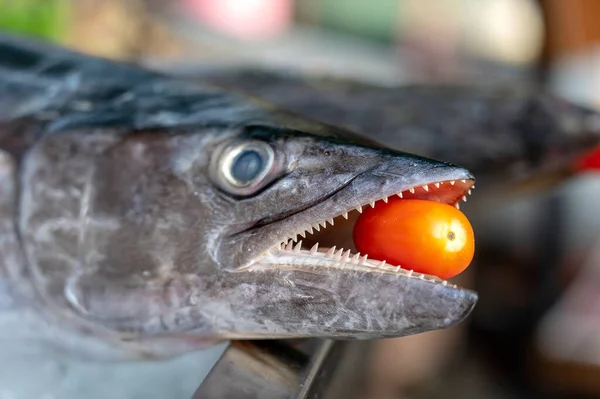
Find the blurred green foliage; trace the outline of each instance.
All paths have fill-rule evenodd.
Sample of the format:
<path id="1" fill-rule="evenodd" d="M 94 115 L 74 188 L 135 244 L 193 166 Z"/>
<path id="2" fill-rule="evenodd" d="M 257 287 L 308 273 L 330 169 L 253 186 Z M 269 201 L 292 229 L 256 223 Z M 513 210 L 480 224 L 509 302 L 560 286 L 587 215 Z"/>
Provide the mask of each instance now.
<path id="1" fill-rule="evenodd" d="M 325 26 L 350 33 L 355 34 L 379 41 L 388 42 L 393 41 L 397 33 L 397 28 L 399 21 L 401 1 L 397 0 L 322 0 L 316 3 L 321 23 Z"/>
<path id="2" fill-rule="evenodd" d="M 6 31 L 18 34 L 40 38 L 53 41 L 60 41 L 66 34 L 68 26 L 70 4 L 69 0 L 0 0 L 0 29 Z"/>

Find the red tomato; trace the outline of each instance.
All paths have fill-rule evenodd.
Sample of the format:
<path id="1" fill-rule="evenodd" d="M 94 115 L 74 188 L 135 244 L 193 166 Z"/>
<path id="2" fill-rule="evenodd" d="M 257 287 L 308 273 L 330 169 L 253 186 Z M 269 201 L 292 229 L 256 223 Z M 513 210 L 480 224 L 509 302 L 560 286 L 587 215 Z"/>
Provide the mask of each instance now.
<path id="1" fill-rule="evenodd" d="M 374 258 L 402 268 L 436 276 L 445 279 L 456 276 L 468 267 L 474 256 L 474 235 L 471 225 L 464 214 L 452 206 L 431 201 L 393 198 L 386 204 L 380 201 L 375 207 L 366 209 L 359 217 L 354 227 L 353 236 L 357 250 Z"/>

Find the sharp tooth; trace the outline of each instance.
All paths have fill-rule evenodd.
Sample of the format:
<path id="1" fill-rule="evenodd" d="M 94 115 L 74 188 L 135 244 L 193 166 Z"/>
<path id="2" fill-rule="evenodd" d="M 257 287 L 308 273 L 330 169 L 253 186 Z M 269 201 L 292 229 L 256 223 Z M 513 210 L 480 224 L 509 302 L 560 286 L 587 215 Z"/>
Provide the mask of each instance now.
<path id="1" fill-rule="evenodd" d="M 402 266 L 396 266 L 396 273 L 399 273 L 402 268 L 400 267 Z"/>
<path id="2" fill-rule="evenodd" d="M 326 257 L 331 257 L 335 251 L 336 250 L 336 246 L 334 246 L 330 248 L 326 253 Z"/>
<path id="3" fill-rule="evenodd" d="M 289 241 L 286 247 L 285 246 L 285 250 L 290 251 L 293 249 L 293 241 Z"/>
<path id="4" fill-rule="evenodd" d="M 352 258 L 351 261 L 351 262 L 355 264 L 358 264 L 360 256 L 360 253 L 355 254 Z"/>
<path id="5" fill-rule="evenodd" d="M 448 282 L 444 280 L 441 284 L 444 286 L 445 286 L 449 283 Z"/>
<path id="6" fill-rule="evenodd" d="M 382 200 L 386 203 L 388 203 L 388 197 L 384 197 Z"/>
<path id="7" fill-rule="evenodd" d="M 463 183 L 466 183 L 466 180 L 465 179 L 461 179 L 462 184 Z"/>
<path id="8" fill-rule="evenodd" d="M 334 219 L 333 218 L 328 221 L 333 227 L 334 223 Z"/>
<path id="9" fill-rule="evenodd" d="M 468 191 L 468 195 L 471 195 L 472 192 L 470 188 Z"/>
<path id="10" fill-rule="evenodd" d="M 386 261 L 384 260 L 382 261 L 376 266 L 380 267 L 380 268 L 385 266 L 386 265 Z"/>
<path id="11" fill-rule="evenodd" d="M 412 276 L 412 275 L 414 271 L 413 270 L 409 270 L 407 274 L 407 276 L 410 276 L 408 277 Z"/>
<path id="12" fill-rule="evenodd" d="M 475 185 L 474 185 L 470 188 L 475 189 Z"/>
<path id="13" fill-rule="evenodd" d="M 342 248 L 334 255 L 339 259 L 341 259 L 344 249 Z"/>
<path id="14" fill-rule="evenodd" d="M 440 183 L 434 183 L 434 185 L 437 189 L 438 188 L 440 187 Z"/>
<path id="15" fill-rule="evenodd" d="M 313 227 L 316 231 L 320 231 L 320 226 L 318 223 L 313 226 Z"/>
<path id="16" fill-rule="evenodd" d="M 464 196 L 462 198 L 464 202 L 467 202 L 467 198 L 468 197 Z"/>
<path id="17" fill-rule="evenodd" d="M 347 250 L 344 254 L 343 256 L 343 260 L 347 262 L 350 258 L 351 250 Z"/>
<path id="18" fill-rule="evenodd" d="M 341 215 L 346 219 L 348 219 L 348 214 L 349 213 L 345 212 Z"/>
<path id="19" fill-rule="evenodd" d="M 282 250 L 283 248 L 284 243 L 279 243 L 277 247 L 278 250 Z"/>
<path id="20" fill-rule="evenodd" d="M 414 194 L 415 191 L 414 188 L 410 188 L 409 191 L 411 194 Z"/>
<path id="21" fill-rule="evenodd" d="M 300 233 L 299 234 L 302 238 L 306 238 L 306 231 Z"/>
<path id="22" fill-rule="evenodd" d="M 403 198 L 403 196 L 402 192 L 398 193 L 397 192 L 397 196 L 400 198 Z"/>
<path id="23" fill-rule="evenodd" d="M 312 235 L 314 232 L 312 226 L 305 232 L 307 232 Z"/>
<path id="24" fill-rule="evenodd" d="M 360 206 L 356 207 L 356 210 L 360 213 L 362 213 L 362 206 L 358 205 Z"/>
<path id="25" fill-rule="evenodd" d="M 422 274 L 418 277 L 420 278 L 418 279 L 425 280 L 425 278 L 424 274 Z"/>
<path id="26" fill-rule="evenodd" d="M 425 191 L 429 191 L 428 185 L 423 185 L 422 187 Z"/>
<path id="27" fill-rule="evenodd" d="M 323 221 L 319 223 L 323 228 L 326 228 L 327 226 L 326 221 Z"/>
<path id="28" fill-rule="evenodd" d="M 368 255 L 366 254 L 361 258 L 360 263 L 360 264 L 364 265 L 367 264 Z"/>
<path id="29" fill-rule="evenodd" d="M 456 209 L 458 209 L 459 211 L 460 207 L 460 206 L 458 202 L 455 204 Z"/>
<path id="30" fill-rule="evenodd" d="M 375 206 L 375 202 L 370 202 L 370 205 L 373 209 Z"/>
<path id="31" fill-rule="evenodd" d="M 300 252 L 302 245 L 302 240 L 300 240 L 296 245 L 293 250 L 295 251 L 293 252 Z"/>
<path id="32" fill-rule="evenodd" d="M 310 254 L 313 255 L 317 252 L 319 243 L 316 243 L 310 250 Z"/>
<path id="33" fill-rule="evenodd" d="M 450 181 L 450 184 L 453 185 L 455 184 L 455 181 Z"/>

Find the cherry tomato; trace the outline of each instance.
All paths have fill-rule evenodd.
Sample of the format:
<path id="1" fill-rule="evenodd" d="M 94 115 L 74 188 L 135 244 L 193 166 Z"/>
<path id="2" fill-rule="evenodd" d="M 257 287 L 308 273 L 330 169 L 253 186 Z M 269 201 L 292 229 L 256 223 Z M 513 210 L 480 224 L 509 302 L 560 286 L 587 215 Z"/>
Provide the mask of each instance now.
<path id="1" fill-rule="evenodd" d="M 456 276 L 468 267 L 474 256 L 474 235 L 471 225 L 464 214 L 452 206 L 431 201 L 393 198 L 388 203 L 378 202 L 375 207 L 366 209 L 356 221 L 353 232 L 354 243 L 358 251 L 378 260 L 384 260 L 389 264 L 446 279 Z"/>

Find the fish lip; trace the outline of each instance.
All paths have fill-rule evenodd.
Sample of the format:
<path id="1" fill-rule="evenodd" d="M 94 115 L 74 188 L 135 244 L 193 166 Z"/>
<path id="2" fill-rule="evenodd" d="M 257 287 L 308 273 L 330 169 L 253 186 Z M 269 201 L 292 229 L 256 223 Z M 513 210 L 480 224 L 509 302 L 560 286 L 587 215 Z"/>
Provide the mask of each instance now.
<path id="1" fill-rule="evenodd" d="M 298 268 L 307 266 L 340 269 L 340 268 L 353 270 L 358 272 L 394 274 L 400 278 L 415 278 L 446 286 L 453 289 L 463 290 L 463 288 L 432 275 L 420 273 L 384 262 L 369 260 L 347 250 L 333 248 L 333 253 L 323 252 L 301 249 L 301 239 L 294 245 L 289 243 L 297 242 L 290 237 L 270 248 L 262 254 L 253 262 L 236 270 L 238 272 L 252 272 L 271 268 L 275 269 Z M 442 185 L 450 186 L 449 191 L 456 190 L 457 194 L 449 201 L 439 201 L 453 206 L 472 191 L 476 179 L 468 172 L 463 179 L 441 181 L 431 180 L 431 182 L 422 184 L 405 189 L 401 193 L 409 193 L 412 188 L 416 193 L 419 188 L 427 186 L 430 190 L 426 192 L 434 195 L 433 186 L 438 191 Z M 367 170 L 355 176 L 324 199 L 310 207 L 276 221 L 282 221 L 296 215 L 302 214 L 321 204 L 326 200 L 341 192 L 356 180 L 363 175 L 373 171 Z M 387 195 L 378 197 L 373 203 L 398 194 L 396 192 L 391 192 Z M 332 217 L 331 220 L 353 210 L 349 209 Z M 369 206 L 368 202 L 360 207 Z M 422 198 L 422 195 L 415 198 Z M 329 257 L 325 256 L 329 253 Z"/>

